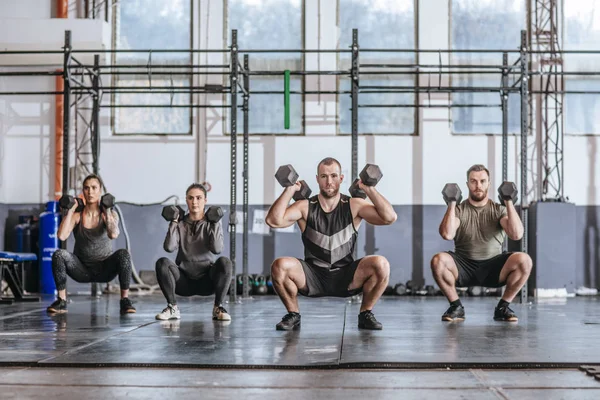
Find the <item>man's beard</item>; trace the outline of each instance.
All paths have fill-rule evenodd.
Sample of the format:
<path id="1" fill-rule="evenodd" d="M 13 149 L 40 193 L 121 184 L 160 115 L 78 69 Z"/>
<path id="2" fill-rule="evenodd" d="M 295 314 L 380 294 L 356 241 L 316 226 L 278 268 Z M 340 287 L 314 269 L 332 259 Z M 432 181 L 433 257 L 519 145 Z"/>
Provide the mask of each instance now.
<path id="1" fill-rule="evenodd" d="M 324 190 L 320 190 L 320 193 L 323 197 L 328 198 L 332 198 L 338 195 L 339 191 L 339 189 L 333 189 L 335 190 L 331 193 L 328 193 L 328 192 Z"/>
<path id="2" fill-rule="evenodd" d="M 487 189 L 486 191 L 484 191 L 480 194 L 474 192 L 470 192 L 469 196 L 473 201 L 477 201 L 478 202 L 483 200 L 487 197 L 488 193 Z"/>

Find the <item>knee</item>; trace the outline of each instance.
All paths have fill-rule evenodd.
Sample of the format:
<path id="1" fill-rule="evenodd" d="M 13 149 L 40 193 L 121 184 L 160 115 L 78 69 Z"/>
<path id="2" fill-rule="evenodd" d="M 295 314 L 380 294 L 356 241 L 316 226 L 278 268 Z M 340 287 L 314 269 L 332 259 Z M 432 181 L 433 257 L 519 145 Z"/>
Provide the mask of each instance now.
<path id="1" fill-rule="evenodd" d="M 231 274 L 233 271 L 233 264 L 231 260 L 228 258 L 223 256 L 221 257 L 220 257 L 216 260 L 215 265 L 223 272 L 227 274 Z"/>
<path id="2" fill-rule="evenodd" d="M 115 256 L 118 261 L 119 265 L 130 268 L 131 266 L 131 256 L 128 250 L 126 249 L 120 249 L 115 252 Z"/>
<path id="3" fill-rule="evenodd" d="M 531 258 L 528 254 L 524 253 L 518 253 L 517 257 L 518 267 L 521 273 L 527 276 L 529 276 L 532 270 L 533 262 Z"/>
<path id="4" fill-rule="evenodd" d="M 385 257 L 381 256 L 371 256 L 371 264 L 373 272 L 379 280 L 385 280 L 389 279 L 390 271 L 390 266 L 389 262 Z"/>
<path id="5" fill-rule="evenodd" d="M 58 249 L 53 253 L 52 258 L 52 263 L 53 267 L 54 267 L 60 264 L 60 265 L 64 265 L 65 261 L 70 257 L 70 253 L 66 250 L 62 249 Z"/>
<path id="6" fill-rule="evenodd" d="M 162 257 L 157 260 L 157 261 L 155 265 L 155 270 L 157 274 L 157 275 L 166 273 L 168 270 L 168 268 L 171 260 L 166 257 Z"/>
<path id="7" fill-rule="evenodd" d="M 434 275 L 438 275 L 442 273 L 446 269 L 448 264 L 448 260 L 451 256 L 446 253 L 438 253 L 433 256 L 433 257 L 430 264 L 432 272 Z"/>
<path id="8" fill-rule="evenodd" d="M 271 274 L 272 280 L 277 281 L 281 281 L 287 276 L 288 272 L 291 268 L 290 261 L 286 257 L 282 257 L 274 260 L 271 266 Z"/>

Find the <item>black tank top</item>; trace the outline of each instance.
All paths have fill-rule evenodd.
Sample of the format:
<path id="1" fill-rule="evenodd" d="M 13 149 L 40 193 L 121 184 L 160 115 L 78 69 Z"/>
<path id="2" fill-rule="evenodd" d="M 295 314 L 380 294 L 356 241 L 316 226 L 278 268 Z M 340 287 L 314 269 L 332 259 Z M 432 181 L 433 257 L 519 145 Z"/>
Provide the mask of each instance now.
<path id="1" fill-rule="evenodd" d="M 302 239 L 305 249 L 304 253 L 305 261 L 315 266 L 330 269 L 336 269 L 348 265 L 354 261 L 353 254 L 357 236 L 357 232 L 354 227 L 349 197 L 342 194 L 339 202 L 334 210 L 328 213 L 323 210 L 316 195 L 309 199 L 309 207 L 306 227 L 302 235 Z"/>
<path id="2" fill-rule="evenodd" d="M 83 226 L 83 214 L 80 221 L 75 227 L 73 231 L 75 242 L 73 253 L 79 258 L 82 263 L 86 264 L 99 262 L 109 257 L 112 253 L 112 240 L 108 237 L 106 225 L 100 216 L 98 224 L 94 227 L 88 229 Z"/>

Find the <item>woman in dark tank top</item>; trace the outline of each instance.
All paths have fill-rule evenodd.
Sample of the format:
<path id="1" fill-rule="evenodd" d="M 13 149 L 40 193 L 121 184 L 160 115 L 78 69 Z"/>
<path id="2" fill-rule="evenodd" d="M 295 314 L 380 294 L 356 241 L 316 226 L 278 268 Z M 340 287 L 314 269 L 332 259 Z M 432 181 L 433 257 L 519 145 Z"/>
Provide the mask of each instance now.
<path id="1" fill-rule="evenodd" d="M 119 236 L 118 217 L 113 208 L 105 208 L 100 206 L 101 192 L 103 185 L 99 176 L 89 175 L 83 180 L 83 193 L 85 201 L 85 207 L 81 208 L 76 201 L 70 209 L 64 210 L 64 215 L 57 233 L 60 240 L 66 241 L 72 232 L 75 242 L 73 253 L 63 249 L 57 250 L 53 255 L 52 262 L 54 278 L 58 294 L 57 300 L 46 309 L 49 314 L 67 313 L 66 290 L 67 275 L 77 282 L 85 283 L 90 282 L 109 282 L 118 276 L 121 290 L 120 312 L 124 314 L 137 312 L 128 297 L 132 267 L 130 253 L 125 249 L 119 249 L 113 253 L 112 241 Z"/>

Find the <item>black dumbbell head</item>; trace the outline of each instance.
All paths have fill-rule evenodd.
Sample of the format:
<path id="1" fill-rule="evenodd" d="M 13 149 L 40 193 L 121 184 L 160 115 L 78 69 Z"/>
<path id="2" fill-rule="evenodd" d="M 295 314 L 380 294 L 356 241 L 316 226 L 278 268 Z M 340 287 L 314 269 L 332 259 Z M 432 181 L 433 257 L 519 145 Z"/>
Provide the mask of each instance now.
<path id="1" fill-rule="evenodd" d="M 68 195 L 64 195 L 60 198 L 59 202 L 59 206 L 63 209 L 70 209 L 75 203 L 73 196 Z"/>
<path id="2" fill-rule="evenodd" d="M 367 164 L 360 173 L 359 176 L 362 182 L 367 186 L 375 186 L 379 181 L 382 177 L 382 173 L 378 165 L 372 164 Z"/>
<path id="3" fill-rule="evenodd" d="M 462 200 L 462 193 L 458 184 L 454 183 L 447 183 L 444 187 L 442 191 L 444 201 L 448 204 L 454 200 L 458 205 Z"/>
<path id="4" fill-rule="evenodd" d="M 504 181 L 498 189 L 499 199 L 502 204 L 506 200 L 512 200 L 514 204 L 517 200 L 518 194 L 518 190 L 514 182 Z"/>
<path id="5" fill-rule="evenodd" d="M 180 206 L 170 205 L 165 207 L 164 206 L 161 214 L 163 218 L 167 221 L 175 221 L 181 218 L 182 216 L 181 212 L 183 211 Z"/>
<path id="6" fill-rule="evenodd" d="M 78 204 L 77 209 L 76 207 L 76 212 L 80 212 L 84 209 L 85 205 L 83 199 L 76 197 L 75 199 Z"/>
<path id="7" fill-rule="evenodd" d="M 77 212 L 81 212 L 85 206 L 83 200 L 81 198 L 68 195 L 64 195 L 60 198 L 59 203 L 59 205 L 61 209 L 67 210 L 71 209 L 74 205 L 76 202 L 78 205 L 75 211 Z"/>
<path id="8" fill-rule="evenodd" d="M 108 209 L 114 207 L 115 197 L 109 193 L 106 194 L 101 197 L 101 204 L 104 209 Z"/>
<path id="9" fill-rule="evenodd" d="M 394 293 L 401 296 L 404 295 L 406 295 L 407 290 L 406 286 L 402 283 L 399 283 L 394 286 Z"/>
<path id="10" fill-rule="evenodd" d="M 299 175 L 292 166 L 291 164 L 286 164 L 288 165 L 283 165 L 279 167 L 275 175 L 277 180 L 281 186 L 286 187 L 294 185 L 298 179 Z"/>
<path id="11" fill-rule="evenodd" d="M 312 192 L 312 191 L 304 180 L 300 180 L 301 187 L 300 190 L 294 193 L 293 198 L 296 202 L 297 201 L 309 198 Z"/>
<path id="12" fill-rule="evenodd" d="M 210 222 L 215 223 L 217 222 L 223 217 L 224 213 L 222 207 L 212 206 L 206 211 L 206 219 Z"/>
<path id="13" fill-rule="evenodd" d="M 366 195 L 364 191 L 359 188 L 358 183 L 359 179 L 358 178 L 353 181 L 353 182 L 349 189 L 349 194 L 350 192 L 351 197 L 358 198 L 366 199 Z"/>

